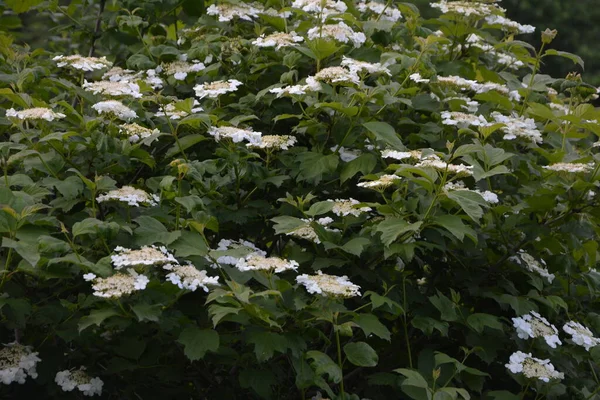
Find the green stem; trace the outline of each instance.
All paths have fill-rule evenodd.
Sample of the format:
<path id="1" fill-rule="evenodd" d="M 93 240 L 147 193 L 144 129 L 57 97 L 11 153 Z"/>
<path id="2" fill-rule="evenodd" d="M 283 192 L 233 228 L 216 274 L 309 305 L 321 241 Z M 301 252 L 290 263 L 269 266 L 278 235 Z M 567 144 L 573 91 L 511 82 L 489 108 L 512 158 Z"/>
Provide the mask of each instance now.
<path id="1" fill-rule="evenodd" d="M 335 328 L 335 325 L 337 325 L 337 316 L 336 318 L 334 328 L 336 336 L 336 342 L 338 359 L 338 363 L 342 376 L 340 383 L 340 394 L 341 400 L 345 400 L 344 380 L 343 371 L 342 355 L 341 350 L 341 343 L 340 339 L 339 332 L 340 331 Z"/>
<path id="2" fill-rule="evenodd" d="M 534 79 L 537 73 L 541 59 L 542 53 L 546 43 L 542 43 L 542 44 L 537 54 L 536 53 L 536 58 L 533 71 L 532 72 L 530 80 L 528 85 L 527 90 L 519 116 L 520 115 L 522 116 L 526 108 L 527 104 L 527 102 L 532 91 L 532 87 L 534 82 Z"/>
<path id="3" fill-rule="evenodd" d="M 404 310 L 403 315 L 403 323 L 404 333 L 407 349 L 409 361 L 409 367 L 413 369 L 413 364 L 411 350 L 410 341 L 408 336 L 407 319 L 407 314 L 408 310 L 407 306 L 406 287 L 405 283 L 406 281 L 406 276 L 403 276 L 403 283 L 402 281 L 403 289 L 403 306 Z"/>

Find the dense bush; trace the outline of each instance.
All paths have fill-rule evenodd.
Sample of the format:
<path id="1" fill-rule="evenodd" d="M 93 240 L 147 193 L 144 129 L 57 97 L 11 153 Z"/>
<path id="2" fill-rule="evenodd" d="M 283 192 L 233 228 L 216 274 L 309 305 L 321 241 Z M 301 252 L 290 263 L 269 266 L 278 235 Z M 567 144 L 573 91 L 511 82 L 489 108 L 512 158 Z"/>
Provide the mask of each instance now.
<path id="1" fill-rule="evenodd" d="M 574 74 L 558 80 L 538 72 L 542 62 L 558 56 L 579 64 L 579 57 L 548 48 L 556 33 L 543 31 L 540 49 L 515 38 L 532 28 L 506 19 L 492 1 L 433 3 L 442 16 L 424 21 L 413 4 L 316 1 L 210 4 L 189 0 L 43 2 L 4 0 L 0 53 L 1 145 L 0 228 L 2 236 L 0 388 L 1 398 L 80 398 L 84 395 L 118 399 L 188 398 L 479 399 L 600 399 L 600 331 L 598 249 L 599 112 L 588 103 L 598 92 Z"/>

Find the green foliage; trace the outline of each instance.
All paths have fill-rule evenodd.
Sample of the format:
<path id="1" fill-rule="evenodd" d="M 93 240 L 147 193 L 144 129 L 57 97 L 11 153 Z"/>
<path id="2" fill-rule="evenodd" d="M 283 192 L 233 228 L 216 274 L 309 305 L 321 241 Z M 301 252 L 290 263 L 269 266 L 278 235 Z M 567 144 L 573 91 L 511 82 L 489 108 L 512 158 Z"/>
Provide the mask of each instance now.
<path id="1" fill-rule="evenodd" d="M 82 397 L 79 387 L 67 393 L 55 381 L 58 372 L 80 370 L 103 381 L 102 398 L 353 399 L 599 399 L 600 326 L 598 261 L 600 112 L 591 105 L 598 91 L 575 74 L 553 78 L 542 68 L 557 58 L 582 66 L 579 56 L 559 50 L 561 33 L 545 32 L 543 47 L 522 41 L 513 28 L 490 23 L 485 17 L 504 14 L 489 2 L 468 2 L 469 7 L 492 7 L 484 13 L 469 14 L 424 8 L 426 20 L 414 4 L 391 2 L 372 7 L 354 2 L 327 2 L 322 14 L 290 2 L 222 3 L 249 15 L 244 19 L 201 1 L 0 1 L 0 235 L 0 370 L 8 347 L 23 344 L 42 359 L 20 386 L 2 369 L 1 399 Z M 546 381 L 514 366 L 525 353 L 549 363 L 562 374 Z M 274 32 L 296 33 L 281 48 L 262 44 Z M 85 70 L 60 55 L 96 55 Z M 335 26 L 354 30 L 346 39 L 318 36 Z M 569 334 L 569 321 L 582 323 L 579 333 Z M 18 114 L 31 108 L 39 118 Z"/>

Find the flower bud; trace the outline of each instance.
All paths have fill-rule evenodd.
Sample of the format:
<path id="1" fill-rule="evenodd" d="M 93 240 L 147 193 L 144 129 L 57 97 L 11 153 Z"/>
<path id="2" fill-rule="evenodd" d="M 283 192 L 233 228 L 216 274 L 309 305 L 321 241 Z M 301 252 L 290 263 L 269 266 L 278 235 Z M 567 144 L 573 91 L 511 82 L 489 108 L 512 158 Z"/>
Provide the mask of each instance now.
<path id="1" fill-rule="evenodd" d="M 543 31 L 541 35 L 542 43 L 547 44 L 551 43 L 553 41 L 557 34 L 558 33 L 556 29 L 551 30 L 547 28 L 545 31 Z"/>

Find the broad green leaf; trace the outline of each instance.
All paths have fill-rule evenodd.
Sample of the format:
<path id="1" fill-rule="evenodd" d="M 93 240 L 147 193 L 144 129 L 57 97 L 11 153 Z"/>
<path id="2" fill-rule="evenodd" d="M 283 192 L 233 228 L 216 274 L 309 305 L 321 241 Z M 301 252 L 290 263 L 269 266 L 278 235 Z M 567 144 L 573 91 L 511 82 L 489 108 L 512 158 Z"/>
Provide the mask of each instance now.
<path id="1" fill-rule="evenodd" d="M 110 308 L 105 308 L 107 309 L 92 310 L 88 316 L 85 316 L 80 319 L 78 325 L 79 333 L 85 329 L 90 326 L 95 325 L 99 326 L 107 319 L 113 316 L 119 315 L 119 312 L 117 310 Z"/>
<path id="2" fill-rule="evenodd" d="M 19 14 L 19 13 L 23 13 L 28 11 L 32 8 L 42 3 L 45 0 L 4 0 L 4 3 L 15 12 Z"/>
<path id="3" fill-rule="evenodd" d="M 362 125 L 375 135 L 377 139 L 382 141 L 389 145 L 393 148 L 400 150 L 402 150 L 404 147 L 395 130 L 392 126 L 385 122 L 375 121 L 371 122 L 367 122 Z"/>
<path id="4" fill-rule="evenodd" d="M 477 223 L 483 215 L 483 211 L 481 207 L 486 207 L 487 203 L 480 194 L 471 191 L 465 190 L 457 190 L 453 191 L 449 191 L 447 194 L 448 198 L 454 201 Z"/>
<path id="5" fill-rule="evenodd" d="M 438 294 L 433 296 L 429 297 L 430 302 L 440 311 L 441 315 L 441 319 L 447 321 L 454 321 L 458 320 L 458 316 L 456 312 L 454 303 L 447 297 L 438 291 Z"/>
<path id="6" fill-rule="evenodd" d="M 319 215 L 324 214 L 331 211 L 334 205 L 334 202 L 330 201 L 321 201 L 311 205 L 310 209 L 306 212 L 307 215 L 313 217 Z"/>
<path id="7" fill-rule="evenodd" d="M 138 318 L 138 321 L 142 322 L 148 320 L 146 321 L 158 322 L 160 316 L 162 312 L 162 305 L 158 304 L 152 305 L 144 303 L 140 303 L 132 306 L 132 309 Z"/>
<path id="8" fill-rule="evenodd" d="M 347 180 L 355 176 L 359 171 L 364 175 L 371 173 L 375 167 L 377 163 L 376 158 L 371 154 L 366 153 L 361 155 L 355 159 L 345 164 L 340 174 L 340 180 L 342 184 Z"/>
<path id="9" fill-rule="evenodd" d="M 407 232 L 413 232 L 418 230 L 422 224 L 422 220 L 414 223 L 409 223 L 403 219 L 396 217 L 388 217 L 382 222 L 377 225 L 376 231 L 381 232 L 381 240 L 384 245 L 388 246 L 398 238 L 398 236 Z"/>
<path id="10" fill-rule="evenodd" d="M 219 347 L 219 334 L 214 329 L 201 329 L 195 326 L 189 326 L 181 332 L 177 341 L 184 346 L 184 353 L 190 361 L 195 361 L 203 358 L 208 351 L 215 352 Z"/>
<path id="11" fill-rule="evenodd" d="M 328 355 L 316 350 L 306 351 L 306 359 L 312 360 L 311 364 L 314 369 L 316 374 L 320 376 L 320 375 L 327 374 L 332 382 L 337 383 L 341 382 L 342 376 L 342 372 L 338 365 L 331 359 Z"/>
<path id="12" fill-rule="evenodd" d="M 476 313 L 467 317 L 467 324 L 478 333 L 481 334 L 485 327 L 496 329 L 501 331 L 503 330 L 503 326 L 498 317 L 489 314 L 481 313 Z"/>
<path id="13" fill-rule="evenodd" d="M 357 366 L 364 367 L 373 367 L 377 365 L 379 358 L 377 354 L 373 348 L 364 342 L 352 342 L 347 344 L 343 348 L 344 352 L 348 360 L 353 364 Z"/>
<path id="14" fill-rule="evenodd" d="M 464 224 L 463 220 L 459 217 L 455 215 L 441 215 L 433 217 L 432 223 L 439 225 L 446 229 L 459 240 L 462 242 L 465 236 L 469 237 L 474 243 L 477 243 L 477 235 L 475 231 L 470 227 Z"/>
<path id="15" fill-rule="evenodd" d="M 281 353 L 285 353 L 287 349 L 287 341 L 284 336 L 273 332 L 263 331 L 255 331 L 248 334 L 248 342 L 254 344 L 254 351 L 258 362 L 263 362 L 272 358 L 275 352 Z"/>
<path id="16" fill-rule="evenodd" d="M 363 331 L 366 337 L 368 337 L 373 334 L 387 341 L 391 341 L 391 334 L 387 327 L 381 323 L 377 317 L 373 314 L 359 314 L 354 317 L 354 321 Z"/>
<path id="17" fill-rule="evenodd" d="M 570 60 L 574 63 L 580 65 L 584 70 L 584 63 L 583 59 L 579 56 L 568 52 L 555 50 L 556 49 L 547 49 L 543 55 L 543 57 L 548 56 L 557 56 L 569 59 Z"/>

